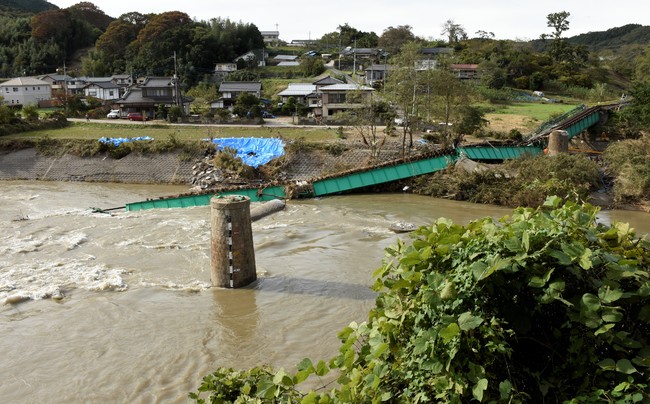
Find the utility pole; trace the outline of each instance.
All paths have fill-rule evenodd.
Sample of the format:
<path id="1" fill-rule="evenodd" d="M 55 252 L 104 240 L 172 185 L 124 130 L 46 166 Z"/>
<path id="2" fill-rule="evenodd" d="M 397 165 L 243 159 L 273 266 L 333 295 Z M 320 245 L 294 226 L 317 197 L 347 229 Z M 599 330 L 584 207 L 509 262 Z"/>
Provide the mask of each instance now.
<path id="1" fill-rule="evenodd" d="M 174 50 L 174 74 L 173 78 L 174 90 L 174 95 L 175 105 L 180 107 L 181 109 L 181 114 L 184 115 L 183 107 L 182 105 L 182 101 L 179 88 L 179 81 L 177 71 L 177 62 L 176 53 Z"/>
<path id="2" fill-rule="evenodd" d="M 353 76 L 356 76 L 356 60 L 357 42 L 356 37 L 354 41 L 353 58 Z"/>

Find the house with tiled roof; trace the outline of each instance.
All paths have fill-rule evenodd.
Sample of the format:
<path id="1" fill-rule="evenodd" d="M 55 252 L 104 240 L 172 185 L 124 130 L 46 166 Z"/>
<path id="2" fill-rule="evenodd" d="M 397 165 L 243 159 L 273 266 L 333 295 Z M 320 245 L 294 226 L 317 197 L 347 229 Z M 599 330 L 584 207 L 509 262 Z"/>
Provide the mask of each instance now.
<path id="1" fill-rule="evenodd" d="M 126 88 L 113 82 L 109 79 L 108 81 L 91 81 L 86 84 L 83 88 L 84 95 L 87 97 L 91 97 L 99 99 L 106 101 L 116 100 L 120 98 L 124 95 Z"/>
<path id="2" fill-rule="evenodd" d="M 173 78 L 165 77 L 146 77 L 142 83 L 131 86 L 123 97 L 115 101 L 115 105 L 119 106 L 122 115 L 132 112 L 141 112 L 149 117 L 149 119 L 155 119 L 157 111 L 161 108 L 167 109 L 177 105 L 181 107 L 185 114 L 189 114 L 189 106 L 193 99 L 192 97 L 183 96 L 180 92 L 180 86 L 175 83 Z"/>
<path id="3" fill-rule="evenodd" d="M 0 83 L 0 95 L 4 98 L 3 103 L 7 105 L 21 106 L 30 105 L 37 105 L 44 101 L 49 101 L 52 97 L 52 91 L 51 84 L 45 81 L 31 77 L 16 78 Z"/>
<path id="4" fill-rule="evenodd" d="M 243 93 L 250 93 L 259 98 L 261 97 L 261 82 L 249 82 L 243 81 L 239 82 L 233 81 L 225 81 L 220 84 L 219 91 L 222 96 L 221 98 L 210 102 L 211 109 L 228 108 L 232 107 L 235 104 L 237 97 Z"/>

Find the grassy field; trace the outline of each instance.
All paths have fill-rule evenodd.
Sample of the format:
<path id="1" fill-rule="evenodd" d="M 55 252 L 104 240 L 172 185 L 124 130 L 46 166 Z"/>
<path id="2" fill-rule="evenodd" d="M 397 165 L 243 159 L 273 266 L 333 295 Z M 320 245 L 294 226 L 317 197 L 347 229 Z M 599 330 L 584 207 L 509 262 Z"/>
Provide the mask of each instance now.
<path id="1" fill-rule="evenodd" d="M 489 130 L 506 132 L 512 129 L 516 129 L 523 133 L 529 132 L 550 119 L 577 107 L 575 104 L 553 103 L 544 104 L 542 103 L 516 103 L 508 105 L 499 106 L 484 117 L 490 122 Z"/>
<path id="2" fill-rule="evenodd" d="M 131 124 L 103 123 L 92 122 L 72 122 L 67 128 L 27 132 L 2 137 L 7 140 L 20 139 L 38 139 L 46 137 L 53 139 L 78 139 L 91 140 L 103 137 L 134 137 L 149 136 L 157 140 L 166 141 L 173 139 L 180 141 L 193 141 L 213 137 L 278 137 L 288 140 L 295 140 L 302 139 L 315 142 L 323 142 L 337 140 L 337 127 L 293 127 L 271 126 L 262 127 L 258 126 L 227 126 L 215 125 L 201 126 L 169 125 L 165 123 L 156 123 L 152 122 Z M 485 116 L 490 123 L 488 130 L 494 131 L 507 132 L 514 129 L 527 133 L 549 119 L 575 108 L 577 105 L 565 104 L 518 103 L 496 107 L 492 106 L 492 111 Z M 351 129 L 345 130 L 350 135 Z"/>
<path id="3" fill-rule="evenodd" d="M 246 127 L 206 126 L 175 126 L 163 124 L 120 124 L 74 122 L 67 128 L 28 132 L 6 136 L 2 138 L 7 140 L 18 139 L 37 139 L 47 137 L 54 139 L 80 139 L 91 140 L 103 137 L 113 138 L 120 137 L 134 137 L 149 136 L 157 140 L 167 141 L 172 137 L 179 141 L 191 141 L 214 137 L 280 137 L 286 140 L 297 140 L 302 138 L 306 140 L 318 142 L 327 141 L 336 139 L 336 129 L 331 127 L 313 128 L 291 127 L 260 127 L 256 126 Z"/>

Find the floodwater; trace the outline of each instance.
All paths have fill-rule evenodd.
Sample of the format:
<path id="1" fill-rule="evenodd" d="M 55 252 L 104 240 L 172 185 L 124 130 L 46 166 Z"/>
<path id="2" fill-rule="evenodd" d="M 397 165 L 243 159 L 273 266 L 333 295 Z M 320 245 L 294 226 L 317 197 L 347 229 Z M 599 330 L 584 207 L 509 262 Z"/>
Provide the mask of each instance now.
<path id="1" fill-rule="evenodd" d="M 373 271 L 380 266 L 384 249 L 401 237 L 388 230 L 390 224 L 403 221 L 425 226 L 440 216 L 462 223 L 488 215 L 499 217 L 509 213 L 510 209 L 428 198 L 406 194 L 352 195 L 288 202 L 286 209 L 253 223 L 258 280 L 248 288 L 232 290 L 210 288 L 210 207 L 129 212 L 94 213 L 90 207 L 110 208 L 130 202 L 186 191 L 186 187 L 75 183 L 3 182 L 0 203 L 0 401 L 27 403 L 125 402 L 134 403 L 166 403 L 187 402 L 187 393 L 197 389 L 203 376 L 223 365 L 242 369 L 266 363 L 291 370 L 304 357 L 327 360 L 336 354 L 338 347 L 337 332 L 352 321 L 364 321 L 375 300 L 370 288 Z M 650 215 L 639 212 L 604 212 L 602 219 L 628 221 L 642 233 L 650 233 Z"/>

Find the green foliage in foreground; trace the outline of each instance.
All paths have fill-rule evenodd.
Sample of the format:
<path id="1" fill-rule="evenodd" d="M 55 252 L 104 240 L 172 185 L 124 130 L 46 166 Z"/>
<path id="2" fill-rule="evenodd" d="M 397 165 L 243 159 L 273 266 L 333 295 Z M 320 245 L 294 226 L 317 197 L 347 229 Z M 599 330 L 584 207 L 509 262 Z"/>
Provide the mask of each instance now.
<path id="1" fill-rule="evenodd" d="M 383 266 L 375 272 L 376 307 L 370 312 L 368 322 L 351 324 L 340 332 L 341 352 L 327 363 L 302 360 L 295 374 L 263 368 L 240 371 L 222 368 L 205 377 L 198 391 L 189 397 L 203 404 L 205 393 L 211 403 L 286 402 L 300 403 L 459 402 L 519 403 L 526 402 L 616 402 L 625 403 L 648 402 L 650 378 L 650 241 L 637 238 L 627 224 L 608 226 L 596 222 L 597 208 L 568 202 L 563 205 L 558 197 L 551 197 L 539 209 L 517 208 L 510 217 L 481 219 L 460 227 L 443 218 L 412 233 L 412 243 L 400 242 L 387 250 Z M 297 386 L 311 375 L 323 376 L 332 370 L 338 377 L 338 385 L 328 391 L 299 392 Z"/>

